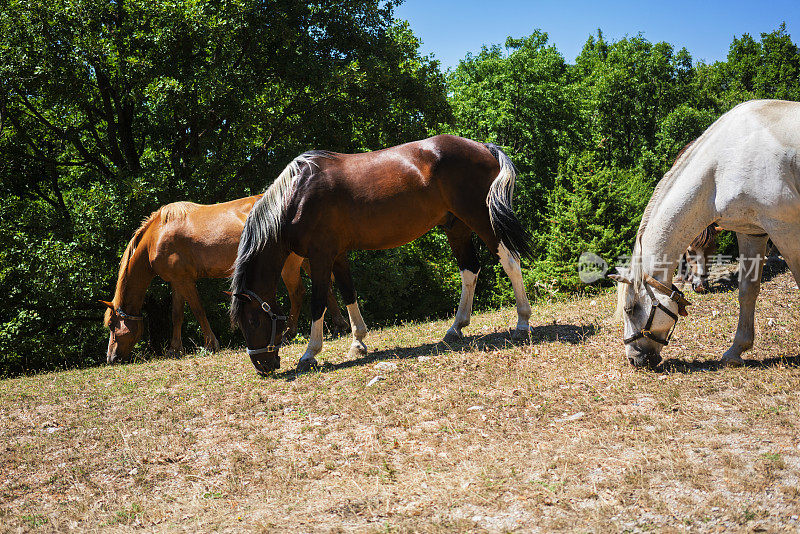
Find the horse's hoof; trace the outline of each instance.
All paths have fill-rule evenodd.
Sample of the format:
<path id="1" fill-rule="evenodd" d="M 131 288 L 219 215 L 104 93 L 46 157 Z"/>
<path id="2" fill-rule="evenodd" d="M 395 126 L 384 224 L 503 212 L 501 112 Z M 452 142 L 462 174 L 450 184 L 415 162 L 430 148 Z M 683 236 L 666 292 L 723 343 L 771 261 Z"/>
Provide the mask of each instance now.
<path id="1" fill-rule="evenodd" d="M 732 368 L 740 367 L 744 365 L 744 361 L 741 357 L 737 356 L 723 356 L 721 363 L 727 367 L 734 367 Z"/>
<path id="2" fill-rule="evenodd" d="M 318 363 L 315 358 L 311 357 L 306 358 L 301 358 L 297 365 L 296 372 L 303 372 L 318 368 L 319 367 Z"/>
<path id="3" fill-rule="evenodd" d="M 517 328 L 512 330 L 511 334 L 512 340 L 519 341 L 525 340 L 529 339 L 531 332 L 530 326 L 523 328 Z"/>
<path id="4" fill-rule="evenodd" d="M 351 346 L 349 353 L 349 358 L 355 358 L 366 355 L 369 352 L 366 346 L 363 342 L 355 341 Z"/>
<path id="5" fill-rule="evenodd" d="M 447 332 L 443 339 L 444 342 L 450 344 L 463 340 L 463 334 L 452 328 L 450 328 Z"/>

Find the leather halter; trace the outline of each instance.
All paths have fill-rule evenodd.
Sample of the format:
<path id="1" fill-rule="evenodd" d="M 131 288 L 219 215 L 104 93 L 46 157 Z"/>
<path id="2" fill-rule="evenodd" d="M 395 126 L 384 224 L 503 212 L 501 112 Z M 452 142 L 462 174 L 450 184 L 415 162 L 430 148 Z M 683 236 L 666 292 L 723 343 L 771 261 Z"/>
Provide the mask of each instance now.
<path id="1" fill-rule="evenodd" d="M 651 287 L 660 293 L 667 296 L 678 305 L 680 315 L 687 315 L 686 306 L 691 304 L 685 297 L 683 293 L 673 284 L 669 288 L 645 272 L 643 279 L 646 284 L 645 288 L 651 298 L 652 306 L 647 322 L 642 330 L 623 340 L 625 346 L 642 338 L 646 338 L 656 342 L 662 345 L 667 346 L 673 334 L 679 318 L 679 316 L 675 314 L 660 302 L 651 291 Z M 663 340 L 650 331 L 656 312 L 659 309 L 672 318 L 674 322 L 667 335 Z"/>
<path id="2" fill-rule="evenodd" d="M 143 321 L 143 316 L 141 315 L 133 315 L 125 313 L 120 307 L 115 310 L 115 314 L 121 318 L 136 321 Z"/>
<path id="3" fill-rule="evenodd" d="M 252 356 L 269 352 L 273 352 L 279 348 L 282 344 L 275 345 L 275 340 L 277 328 L 277 322 L 280 320 L 288 320 L 287 316 L 278 315 L 274 313 L 269 305 L 254 292 L 245 288 L 241 293 L 249 296 L 259 302 L 261 308 L 270 318 L 272 322 L 272 327 L 271 336 L 269 344 L 265 347 L 257 349 L 250 349 L 249 346 L 246 350 L 248 355 L 252 357 Z"/>

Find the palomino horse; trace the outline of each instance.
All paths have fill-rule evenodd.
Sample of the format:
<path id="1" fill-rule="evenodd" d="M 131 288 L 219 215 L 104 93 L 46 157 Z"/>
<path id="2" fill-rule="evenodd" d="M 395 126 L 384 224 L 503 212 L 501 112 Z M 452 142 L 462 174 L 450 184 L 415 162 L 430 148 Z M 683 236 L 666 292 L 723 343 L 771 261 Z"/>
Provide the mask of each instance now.
<path id="1" fill-rule="evenodd" d="M 470 236 L 475 231 L 493 253 L 497 254 L 514 287 L 518 319 L 515 335 L 528 335 L 531 309 L 523 285 L 518 257 L 529 254 L 529 237 L 511 210 L 516 173 L 510 160 L 498 147 L 448 135 L 443 135 L 374 152 L 357 154 L 342 154 L 318 151 L 305 153 L 291 162 L 255 205 L 245 223 L 232 282 L 231 321 L 242 329 L 251 359 L 259 372 L 266 373 L 281 367 L 278 352 L 281 341 L 275 295 L 280 267 L 290 252 L 309 258 L 312 283 L 312 325 L 310 342 L 297 367 L 302 370 L 316 365 L 315 357 L 322 348 L 322 321 L 325 309 L 325 295 L 333 272 L 346 304 L 354 333 L 350 357 L 366 353 L 366 327 L 359 311 L 346 252 L 355 249 L 382 249 L 400 246 L 419 237 L 438 224 L 443 226 L 461 271 L 462 293 L 458 311 L 445 339 L 462 338 L 461 328 L 469 324 L 475 287 L 480 266 Z"/>
<path id="2" fill-rule="evenodd" d="M 143 332 L 141 310 L 146 290 L 156 274 L 172 285 L 172 309 L 173 332 L 170 346 L 171 350 L 182 352 L 181 330 L 185 298 L 188 302 L 204 333 L 206 347 L 213 350 L 219 349 L 219 344 L 210 326 L 194 283 L 200 278 L 222 278 L 230 276 L 244 222 L 253 205 L 262 195 L 257 195 L 220 204 L 203 205 L 186 202 L 178 202 L 166 205 L 151 214 L 134 234 L 122 256 L 113 302 L 100 301 L 107 306 L 104 323 L 110 330 L 107 358 L 108 363 L 126 360 Z M 289 336 L 294 336 L 304 292 L 300 277 L 302 258 L 294 255 L 287 258 L 281 273 L 291 301 L 291 316 L 287 328 Z M 329 292 L 328 299 L 335 327 L 344 332 L 348 326 L 340 311 L 333 294 Z"/>
<path id="3" fill-rule="evenodd" d="M 679 262 L 677 280 L 682 280 L 691 283 L 692 287 L 695 292 L 702 293 L 708 290 L 709 264 L 710 259 L 717 252 L 717 236 L 720 231 L 719 227 L 715 224 L 711 224 L 693 240 L 687 248 Z"/>
<path id="4" fill-rule="evenodd" d="M 774 100 L 758 100 L 741 104 L 719 118 L 682 155 L 659 183 L 643 215 L 635 243 L 631 267 L 614 276 L 618 283 L 619 306 L 624 312 L 623 317 L 626 354 L 630 362 L 637 366 L 657 364 L 680 314 L 685 315 L 688 302 L 671 283 L 676 264 L 690 241 L 711 223 L 736 232 L 740 250 L 739 323 L 732 345 L 723 355 L 723 362 L 732 365 L 742 365 L 741 354 L 753 346 L 755 302 L 760 289 L 761 272 L 768 237 L 780 249 L 796 281 L 800 284 L 800 161 L 797 157 L 800 146 L 800 103 Z"/>

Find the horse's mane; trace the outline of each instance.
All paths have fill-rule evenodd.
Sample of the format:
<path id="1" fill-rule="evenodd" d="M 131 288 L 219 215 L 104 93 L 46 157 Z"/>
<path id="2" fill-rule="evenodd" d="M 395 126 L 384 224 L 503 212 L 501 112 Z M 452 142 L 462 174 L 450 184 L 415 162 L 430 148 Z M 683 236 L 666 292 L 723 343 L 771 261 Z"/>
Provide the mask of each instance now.
<path id="1" fill-rule="evenodd" d="M 128 266 L 132 256 L 142 237 L 147 228 L 157 219 L 163 207 L 153 212 L 146 218 L 142 222 L 131 238 L 121 258 L 118 276 L 114 296 L 112 302 L 115 308 L 120 308 L 122 295 L 126 283 Z M 111 319 L 111 309 L 107 307 L 104 317 L 104 324 L 107 328 Z"/>
<path id="2" fill-rule="evenodd" d="M 295 188 L 296 179 L 306 170 L 313 174 L 317 158 L 333 159 L 337 157 L 333 152 L 316 150 L 304 153 L 298 156 L 288 164 L 277 178 L 266 190 L 263 195 L 254 205 L 247 217 L 241 236 L 231 282 L 231 293 L 240 293 L 245 289 L 247 269 L 254 257 L 270 243 L 279 244 L 282 238 L 281 231 L 284 221 L 286 208 Z M 239 299 L 232 298 L 230 312 L 232 324 L 234 325 L 240 311 Z"/>
<path id="3" fill-rule="evenodd" d="M 188 214 L 188 213 L 200 205 L 186 201 L 179 201 L 163 206 L 153 214 L 160 213 L 162 221 L 162 224 L 166 224 L 171 221 L 183 220 Z"/>

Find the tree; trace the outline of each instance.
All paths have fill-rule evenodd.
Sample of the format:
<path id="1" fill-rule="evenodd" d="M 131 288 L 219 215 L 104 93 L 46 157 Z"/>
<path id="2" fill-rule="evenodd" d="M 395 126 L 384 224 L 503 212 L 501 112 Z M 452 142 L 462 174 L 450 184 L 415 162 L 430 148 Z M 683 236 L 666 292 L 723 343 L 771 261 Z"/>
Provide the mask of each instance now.
<path id="1" fill-rule="evenodd" d="M 625 167 L 634 166 L 642 157 L 656 148 L 658 125 L 688 95 L 693 73 L 690 54 L 684 49 L 675 53 L 672 45 L 664 42 L 653 44 L 640 35 L 608 44 L 599 33 L 597 40 L 590 38 L 576 61 L 580 77 L 576 81 L 587 96 L 585 104 L 594 138 L 594 147 L 608 164 Z"/>
<path id="2" fill-rule="evenodd" d="M 0 364 L 15 370 L 95 361 L 102 356 L 102 331 L 91 301 L 112 292 L 120 252 L 140 220 L 161 204 L 177 200 L 217 202 L 263 190 L 293 156 L 312 147 L 352 152 L 425 137 L 431 128 L 451 118 L 438 63 L 418 54 L 419 43 L 406 25 L 392 18 L 393 2 L 370 0 L 323 1 L 311 4 L 297 0 L 217 2 L 123 0 L 111 3 L 76 0 L 37 1 L 9 0 L 0 13 L 0 186 L 4 201 L 0 209 L 0 239 L 6 245 L 0 255 L 0 288 L 8 296 L 0 306 Z M 57 355 L 39 348 L 58 347 Z"/>

